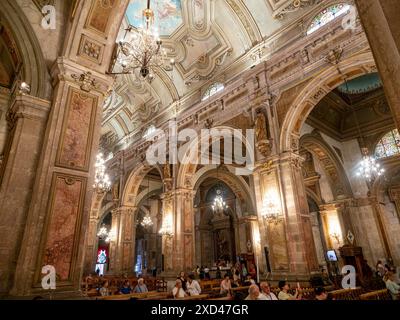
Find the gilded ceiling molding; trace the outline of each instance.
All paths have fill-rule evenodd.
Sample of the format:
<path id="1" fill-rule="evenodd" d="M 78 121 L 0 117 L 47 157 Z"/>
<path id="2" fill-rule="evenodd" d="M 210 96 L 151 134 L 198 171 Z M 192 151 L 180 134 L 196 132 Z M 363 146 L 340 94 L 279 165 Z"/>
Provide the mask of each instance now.
<path id="1" fill-rule="evenodd" d="M 290 3 L 274 12 L 273 17 L 276 19 L 281 20 L 285 18 L 288 13 L 294 12 L 304 8 L 316 5 L 322 2 L 322 0 L 291 0 Z"/>
<path id="2" fill-rule="evenodd" d="M 258 43 L 261 39 L 259 29 L 256 35 L 254 28 L 254 22 L 251 17 L 247 14 L 247 10 L 243 7 L 241 2 L 239 0 L 240 4 L 240 5 L 234 0 L 226 0 L 226 1 L 237 16 L 245 29 L 247 34 L 248 35 L 252 45 Z"/>

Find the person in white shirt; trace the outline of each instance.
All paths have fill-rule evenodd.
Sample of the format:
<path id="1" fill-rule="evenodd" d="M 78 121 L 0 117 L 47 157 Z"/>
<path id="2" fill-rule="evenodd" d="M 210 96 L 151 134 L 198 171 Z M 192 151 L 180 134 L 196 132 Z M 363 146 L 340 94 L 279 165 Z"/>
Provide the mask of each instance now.
<path id="1" fill-rule="evenodd" d="M 267 300 L 266 296 L 264 294 L 260 293 L 259 287 L 255 284 L 254 284 L 250 286 L 249 290 L 249 294 L 245 300 Z"/>
<path id="2" fill-rule="evenodd" d="M 268 282 L 261 282 L 261 284 L 260 285 L 262 294 L 266 297 L 266 300 L 278 300 L 278 298 L 276 296 L 271 290 L 270 286 Z"/>
<path id="3" fill-rule="evenodd" d="M 394 274 L 390 271 L 386 273 L 383 279 L 386 285 L 386 287 L 390 293 L 392 297 L 393 300 L 399 300 L 400 296 L 400 285 L 397 284 L 394 280 Z"/>
<path id="4" fill-rule="evenodd" d="M 194 296 L 202 294 L 201 293 L 201 288 L 198 282 L 195 280 L 193 275 L 189 275 L 188 278 L 187 286 L 187 290 L 190 296 Z"/>
<path id="5" fill-rule="evenodd" d="M 229 297 L 231 296 L 231 292 L 232 288 L 230 279 L 229 275 L 226 274 L 223 281 L 221 282 L 220 287 L 221 287 L 220 294 L 229 296 Z"/>
<path id="6" fill-rule="evenodd" d="M 182 286 L 182 281 L 178 279 L 177 278 L 175 286 L 172 291 L 172 292 L 174 299 L 177 299 L 187 297 L 187 295 L 183 289 Z"/>

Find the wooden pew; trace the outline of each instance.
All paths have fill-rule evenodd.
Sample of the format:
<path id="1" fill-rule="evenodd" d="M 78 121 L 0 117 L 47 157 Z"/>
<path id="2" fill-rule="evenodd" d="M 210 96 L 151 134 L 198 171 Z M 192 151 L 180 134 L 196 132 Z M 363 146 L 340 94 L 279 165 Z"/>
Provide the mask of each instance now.
<path id="1" fill-rule="evenodd" d="M 207 294 L 199 294 L 201 295 L 194 296 L 190 296 L 182 298 L 174 299 L 166 299 L 169 300 L 181 300 L 186 301 L 201 300 L 205 300 L 210 296 Z"/>
<path id="2" fill-rule="evenodd" d="M 151 292 L 143 293 L 121 294 L 108 296 L 106 296 L 96 297 L 96 300 L 123 300 L 138 299 L 151 298 L 163 296 L 167 296 L 169 294 L 167 293 L 163 293 L 155 291 L 149 291 Z"/>
<path id="3" fill-rule="evenodd" d="M 329 292 L 330 296 L 335 300 L 360 300 L 360 295 L 364 293 L 363 291 L 365 291 L 360 287 L 355 288 L 357 289 L 344 289 L 336 290 Z"/>
<path id="4" fill-rule="evenodd" d="M 360 300 L 392 300 L 392 298 L 390 292 L 389 293 L 388 289 L 381 289 L 383 290 L 378 290 L 363 294 L 360 295 Z"/>

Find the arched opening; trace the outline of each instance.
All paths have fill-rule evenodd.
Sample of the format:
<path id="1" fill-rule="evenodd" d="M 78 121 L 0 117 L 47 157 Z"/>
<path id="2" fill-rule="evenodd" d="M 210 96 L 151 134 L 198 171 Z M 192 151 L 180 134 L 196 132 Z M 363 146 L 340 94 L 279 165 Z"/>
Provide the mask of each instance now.
<path id="1" fill-rule="evenodd" d="M 307 86 L 289 109 L 283 124 L 281 139 L 282 150 L 300 153 L 305 160 L 303 168 L 303 177 L 308 194 L 322 201 L 318 205 L 323 227 L 320 234 L 326 245 L 324 256 L 325 262 L 332 267 L 329 251 L 334 250 L 340 266 L 359 258 L 360 265 L 372 264 L 379 259 L 386 259 L 391 256 L 392 246 L 388 238 L 387 225 L 381 222 L 385 214 L 377 210 L 378 205 L 370 198 L 371 190 L 370 182 L 357 176 L 357 170 L 362 157 L 362 148 L 367 148 L 370 154 L 374 154 L 376 141 L 391 129 L 394 125 L 378 73 L 367 73 L 373 70 L 368 57 L 364 55 L 353 61 L 343 60 L 334 69 L 327 71 L 325 77 L 309 81 L 315 88 Z M 344 248 L 355 247 L 362 249 L 362 255 L 352 256 Z M 321 252 L 316 245 L 319 264 L 323 262 Z M 318 243 L 318 234 L 315 227 L 314 243 Z M 316 204 L 308 199 L 310 209 Z M 336 268 L 329 268 L 334 274 Z M 336 73 L 339 67 L 341 74 Z M 356 272 L 362 272 L 361 268 Z"/>
<path id="2" fill-rule="evenodd" d="M 161 195 L 163 191 L 161 177 L 157 169 L 153 169 L 144 177 L 140 185 L 138 197 L 139 201 L 137 207 L 136 219 L 134 225 L 135 243 L 134 270 L 137 275 L 155 275 L 162 271 L 162 237 L 159 232 L 162 224 L 162 204 Z"/>
<path id="3" fill-rule="evenodd" d="M 218 179 L 214 178 L 206 178 L 199 186 L 197 190 L 194 204 L 195 208 L 195 225 L 196 233 L 195 237 L 196 249 L 196 265 L 212 267 L 219 266 L 222 268 L 226 268 L 236 262 L 237 251 L 236 240 L 236 235 L 238 235 L 237 224 L 237 199 L 234 193 L 225 183 Z M 217 197 L 221 197 L 225 203 L 227 207 L 218 208 Z"/>

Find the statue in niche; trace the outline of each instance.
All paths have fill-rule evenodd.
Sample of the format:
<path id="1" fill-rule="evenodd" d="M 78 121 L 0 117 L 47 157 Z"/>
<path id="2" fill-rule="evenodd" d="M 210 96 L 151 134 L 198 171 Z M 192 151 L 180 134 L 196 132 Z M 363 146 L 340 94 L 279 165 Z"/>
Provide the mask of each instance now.
<path id="1" fill-rule="evenodd" d="M 170 165 L 167 159 L 165 166 L 164 164 L 164 168 L 163 169 L 164 179 L 169 179 L 171 178 L 171 174 Z"/>
<path id="2" fill-rule="evenodd" d="M 114 201 L 119 199 L 119 180 L 118 180 L 113 184 L 112 191 L 112 197 Z"/>
<path id="3" fill-rule="evenodd" d="M 268 136 L 267 125 L 265 116 L 261 110 L 258 110 L 255 122 L 255 126 L 256 144 L 258 150 L 264 157 L 268 157 L 270 155 L 271 151 L 271 141 Z"/>
<path id="4" fill-rule="evenodd" d="M 164 182 L 165 187 L 165 191 L 168 191 L 172 189 L 171 174 L 170 165 L 168 161 L 167 159 L 167 161 L 163 168 Z"/>
<path id="5" fill-rule="evenodd" d="M 267 130 L 266 120 L 264 114 L 260 111 L 262 110 L 258 110 L 255 122 L 255 127 L 256 139 L 257 143 L 264 141 L 268 139 Z"/>

